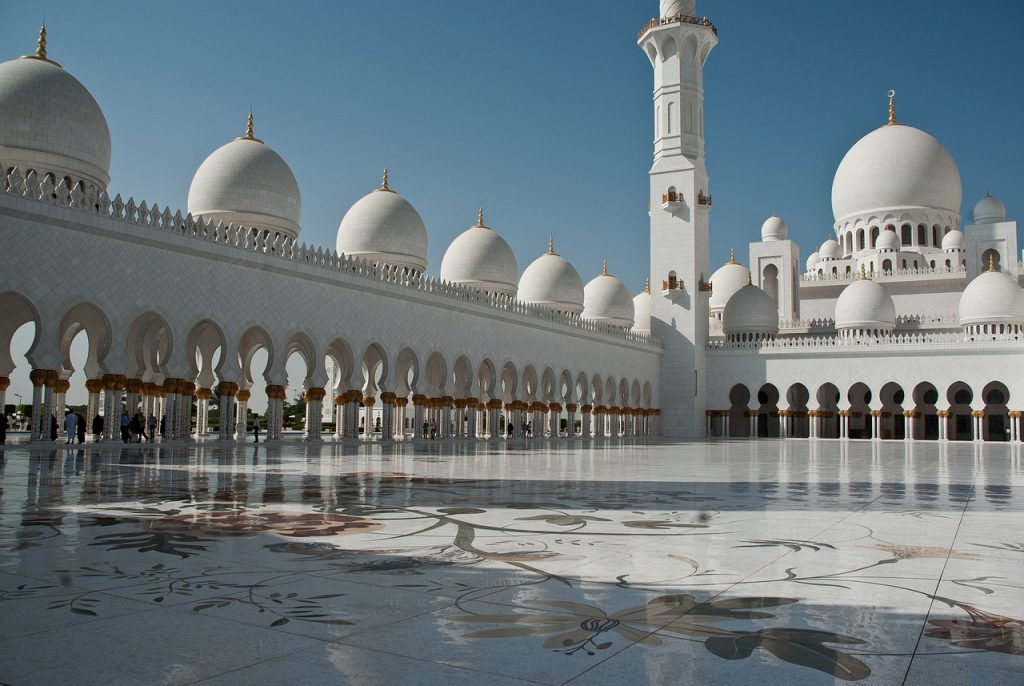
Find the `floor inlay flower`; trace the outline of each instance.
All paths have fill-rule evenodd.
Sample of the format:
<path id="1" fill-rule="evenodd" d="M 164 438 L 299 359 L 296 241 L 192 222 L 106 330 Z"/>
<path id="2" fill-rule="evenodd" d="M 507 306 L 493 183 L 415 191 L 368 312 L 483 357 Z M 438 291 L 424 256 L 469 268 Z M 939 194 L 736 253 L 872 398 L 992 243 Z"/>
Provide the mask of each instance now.
<path id="1" fill-rule="evenodd" d="M 1008 617 L 987 613 L 965 603 L 954 603 L 969 614 L 971 620 L 929 620 L 929 624 L 935 626 L 924 634 L 929 637 L 945 639 L 955 646 L 1004 653 L 1013 655 L 1024 656 L 1024 621 Z"/>

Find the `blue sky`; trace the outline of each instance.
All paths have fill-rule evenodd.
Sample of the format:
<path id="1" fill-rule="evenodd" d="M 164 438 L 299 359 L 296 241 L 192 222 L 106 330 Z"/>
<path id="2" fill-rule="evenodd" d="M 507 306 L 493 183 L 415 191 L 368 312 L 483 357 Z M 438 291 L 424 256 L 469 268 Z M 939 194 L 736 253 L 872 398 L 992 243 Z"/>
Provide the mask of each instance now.
<path id="1" fill-rule="evenodd" d="M 189 182 L 197 166 L 213 149 L 242 133 L 250 105 L 255 112 L 256 134 L 279 152 L 294 170 L 303 196 L 302 239 L 333 248 L 338 223 L 349 205 L 378 184 L 382 166 L 390 166 L 392 185 L 418 208 L 429 230 L 429 272 L 436 274 L 448 242 L 474 222 L 478 204 L 514 249 L 522 269 L 545 250 L 549 234 L 586 280 L 599 273 L 601 259 L 637 293 L 649 271 L 646 205 L 652 134 L 651 67 L 635 43 L 637 31 L 658 11 L 657 0 L 475 2 L 470 0 L 294 2 L 40 2 L 0 5 L 0 60 L 33 51 L 39 22 L 46 14 L 50 54 L 89 88 L 106 114 L 113 138 L 112 192 L 185 209 Z M 897 119 L 926 130 L 948 146 L 964 177 L 964 218 L 988 188 L 1003 200 L 1012 219 L 1024 211 L 1024 126 L 1024 44 L 1017 33 L 1024 22 L 1024 4 L 1018 0 L 863 2 L 705 0 L 697 5 L 719 26 L 720 40 L 705 69 L 707 155 L 714 206 L 711 217 L 711 268 L 724 262 L 732 245 L 742 258 L 769 211 L 783 216 L 806 257 L 831 231 L 830 183 L 840 158 L 857 139 L 885 122 L 888 88 L 897 89 Z"/>

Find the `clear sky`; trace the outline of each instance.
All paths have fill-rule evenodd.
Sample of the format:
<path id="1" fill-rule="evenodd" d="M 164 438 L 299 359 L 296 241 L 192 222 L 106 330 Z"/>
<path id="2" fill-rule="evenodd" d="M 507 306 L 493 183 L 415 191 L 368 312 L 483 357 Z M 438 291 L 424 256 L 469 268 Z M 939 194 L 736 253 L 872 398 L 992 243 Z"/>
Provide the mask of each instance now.
<path id="1" fill-rule="evenodd" d="M 333 249 L 338 222 L 350 205 L 378 184 L 382 166 L 390 166 L 392 186 L 417 207 L 429 230 L 429 272 L 436 274 L 449 241 L 474 222 L 478 204 L 515 251 L 522 269 L 545 250 L 549 234 L 586 281 L 599 272 L 602 257 L 634 293 L 641 290 L 648 271 L 647 176 L 652 150 L 651 69 L 636 43 L 637 32 L 658 10 L 657 0 L 475 1 L 471 0 L 134 2 L 41 0 L 0 5 L 0 60 L 32 52 L 39 22 L 46 14 L 50 55 L 87 86 L 107 116 L 113 141 L 112 192 L 184 210 L 191 176 L 207 154 L 242 132 L 249 107 L 255 111 L 256 134 L 283 156 L 295 173 L 303 198 L 302 240 Z M 1024 40 L 1024 3 L 1017 0 L 820 1 L 704 0 L 697 5 L 719 28 L 720 42 L 705 67 L 705 133 L 714 207 L 711 216 L 711 269 L 724 262 L 732 245 L 742 259 L 771 210 L 784 217 L 805 258 L 832 232 L 831 183 L 837 163 L 856 140 L 886 121 L 887 89 L 897 89 L 897 120 L 926 130 L 948 146 L 963 176 L 965 224 L 977 199 L 989 189 L 1004 202 L 1011 218 L 1024 218 Z"/>

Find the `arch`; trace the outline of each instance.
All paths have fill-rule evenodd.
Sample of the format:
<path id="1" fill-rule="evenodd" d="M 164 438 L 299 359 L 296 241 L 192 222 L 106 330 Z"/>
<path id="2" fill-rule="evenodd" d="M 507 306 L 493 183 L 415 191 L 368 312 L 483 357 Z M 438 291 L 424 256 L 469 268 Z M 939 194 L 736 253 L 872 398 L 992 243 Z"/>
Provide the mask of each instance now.
<path id="1" fill-rule="evenodd" d="M 170 326 L 160 314 L 150 311 L 138 315 L 129 328 L 126 343 L 129 365 L 128 376 L 150 382 L 161 381 L 167 374 L 165 364 L 173 351 L 173 340 Z M 87 369 L 86 374 L 93 379 L 95 374 Z M 90 348 L 93 339 L 90 334 Z"/>
<path id="2" fill-rule="evenodd" d="M 441 352 L 435 351 L 428 358 L 425 369 L 427 395 L 431 397 L 438 398 L 447 395 L 446 389 L 448 378 L 448 364 Z"/>
<path id="3" fill-rule="evenodd" d="M 207 388 L 212 386 L 215 379 L 220 379 L 220 372 L 225 360 L 226 338 L 220 326 L 209 319 L 203 319 L 192 327 L 186 338 L 186 357 L 189 367 L 190 381 L 194 381 L 201 387 Z"/>
<path id="4" fill-rule="evenodd" d="M 63 369 L 67 372 L 73 371 L 70 348 L 73 340 L 80 332 L 85 331 L 89 341 L 89 350 L 84 371 L 91 378 L 96 378 L 106 371 L 103 361 L 110 350 L 112 339 L 112 329 L 109 319 L 99 308 L 90 303 L 79 303 L 70 309 L 61 320 L 58 330 L 58 338 Z"/>
<path id="5" fill-rule="evenodd" d="M 362 365 L 363 381 L 362 390 L 365 396 L 376 396 L 379 392 L 387 390 L 387 385 L 390 369 L 389 358 L 382 345 L 374 341 L 366 347 L 360 359 Z"/>
<path id="6" fill-rule="evenodd" d="M 946 393 L 946 398 L 949 405 L 949 411 L 947 433 L 948 440 L 971 440 L 973 436 L 973 421 L 971 404 L 974 399 L 973 391 L 968 384 L 962 381 L 956 381 L 949 386 Z"/>
<path id="7" fill-rule="evenodd" d="M 410 347 L 403 347 L 395 358 L 395 394 L 400 397 L 407 397 L 412 393 L 416 393 L 421 373 L 420 364 L 417 354 Z"/>
<path id="8" fill-rule="evenodd" d="M 856 245 L 858 251 L 862 251 L 866 248 L 865 237 L 865 232 L 863 228 L 857 230 L 856 235 Z"/>
<path id="9" fill-rule="evenodd" d="M 496 399 L 497 373 L 494 363 L 489 359 L 485 358 L 479 365 L 477 373 L 479 384 L 481 400 L 491 400 Z"/>
<path id="10" fill-rule="evenodd" d="M 267 358 L 263 366 L 262 377 L 265 384 L 271 383 L 269 374 L 275 363 L 275 354 L 273 342 L 266 329 L 261 326 L 253 326 L 244 332 L 239 340 L 238 347 L 239 364 L 242 370 L 240 385 L 247 389 L 253 388 L 256 382 L 252 372 L 253 362 L 258 352 L 263 351 Z"/>
<path id="11" fill-rule="evenodd" d="M 584 372 L 580 372 L 576 378 L 576 385 L 575 389 L 576 397 L 581 404 L 588 404 L 592 400 L 587 376 Z"/>
<path id="12" fill-rule="evenodd" d="M 880 234 L 880 230 L 878 226 L 873 226 L 870 230 L 870 248 L 874 249 L 876 246 L 877 240 Z"/>
<path id="13" fill-rule="evenodd" d="M 631 395 L 631 403 L 632 407 L 637 408 L 641 407 L 642 398 L 641 397 L 641 388 L 638 380 L 634 379 L 630 387 Z"/>
<path id="14" fill-rule="evenodd" d="M 616 392 L 617 386 L 615 379 L 610 376 L 605 381 L 604 392 L 605 404 L 609 406 L 613 406 L 616 404 L 617 400 Z"/>
<path id="15" fill-rule="evenodd" d="M 0 376 L 9 376 L 15 369 L 15 365 L 10 353 L 10 348 L 15 332 L 27 323 L 33 323 L 35 330 L 33 340 L 29 348 L 29 355 L 38 346 L 40 338 L 40 330 L 41 320 L 34 305 L 25 297 L 13 290 L 0 294 Z"/>
<path id="16" fill-rule="evenodd" d="M 528 364 L 524 369 L 522 375 L 522 387 L 524 391 L 524 399 L 531 402 L 537 401 L 540 390 L 539 379 L 535 368 L 532 364 Z"/>
<path id="17" fill-rule="evenodd" d="M 986 441 L 1008 441 L 1010 437 L 1010 424 L 1008 403 L 1010 399 L 1009 389 L 1001 381 L 995 380 L 990 382 L 984 387 L 980 398 L 984 403 L 984 415 L 982 427 L 983 434 L 982 439 Z"/>
<path id="18" fill-rule="evenodd" d="M 837 386 L 830 382 L 821 385 L 816 392 L 815 396 L 820 414 L 819 418 L 819 436 L 825 438 L 839 438 L 838 405 L 841 395 Z"/>
<path id="19" fill-rule="evenodd" d="M 911 430 L 911 437 L 917 440 L 937 440 L 939 436 L 939 419 L 936 405 L 940 397 L 939 392 L 931 382 L 921 382 L 914 387 L 912 395 L 914 413 L 919 416 L 914 420 Z"/>
<path id="20" fill-rule="evenodd" d="M 809 429 L 808 402 L 810 395 L 808 389 L 802 383 L 795 383 L 789 387 L 786 393 L 787 410 L 790 424 L 788 435 L 797 438 L 808 438 L 810 433 Z"/>
<path id="21" fill-rule="evenodd" d="M 327 347 L 326 356 L 332 363 L 330 378 L 331 387 L 338 393 L 348 390 L 353 390 L 353 375 L 356 369 L 356 360 L 350 343 L 346 339 L 338 337 L 331 341 Z"/>
<path id="22" fill-rule="evenodd" d="M 645 381 L 643 385 L 642 394 L 642 399 L 643 407 L 648 408 L 653 408 L 653 392 L 651 384 L 649 381 Z"/>
<path id="23" fill-rule="evenodd" d="M 544 401 L 550 403 L 555 401 L 557 390 L 557 380 L 554 372 L 551 367 L 547 367 L 542 374 L 540 382 L 540 389 L 542 393 L 542 397 Z"/>
<path id="24" fill-rule="evenodd" d="M 519 376 L 516 366 L 513 362 L 507 361 L 502 367 L 500 379 L 501 389 L 501 400 L 506 403 L 512 402 L 517 400 L 517 396 Z"/>
<path id="25" fill-rule="evenodd" d="M 567 369 L 563 369 L 559 377 L 559 394 L 562 400 L 566 403 L 570 403 L 574 402 L 575 390 L 575 383 L 572 375 Z"/>
<path id="26" fill-rule="evenodd" d="M 757 435 L 761 437 L 778 437 L 780 433 L 778 401 L 780 397 L 780 393 L 775 385 L 768 383 L 761 386 L 757 394 L 758 409 L 757 424 Z"/>
<path id="27" fill-rule="evenodd" d="M 596 406 L 602 403 L 604 397 L 603 394 L 604 385 L 601 376 L 595 372 L 591 378 L 591 385 L 590 385 L 593 404 Z"/>
<path id="28" fill-rule="evenodd" d="M 911 245 L 913 236 L 912 235 L 912 227 L 908 224 L 903 224 L 901 227 L 901 245 L 906 246 Z"/>
<path id="29" fill-rule="evenodd" d="M 870 414 L 870 404 L 873 398 L 870 388 L 862 382 L 857 382 L 851 386 L 847 394 L 847 398 L 850 404 L 848 412 L 847 426 L 849 438 L 872 438 L 872 418 Z"/>
<path id="30" fill-rule="evenodd" d="M 729 394 L 730 409 L 729 410 L 729 430 L 728 435 L 735 437 L 746 437 L 750 435 L 749 421 L 746 414 L 749 410 L 748 404 L 751 396 L 750 392 L 746 386 L 742 384 L 736 384 L 730 389 Z"/>
<path id="31" fill-rule="evenodd" d="M 452 371 L 453 392 L 456 398 L 462 399 L 473 396 L 473 382 L 472 365 L 466 355 L 459 355 L 456 359 Z"/>
<path id="32" fill-rule="evenodd" d="M 879 423 L 879 439 L 904 439 L 908 428 L 904 414 L 905 393 L 901 385 L 895 382 L 886 382 L 879 391 L 880 410 Z"/>
<path id="33" fill-rule="evenodd" d="M 779 271 L 775 264 L 769 264 L 764 269 L 762 273 L 762 289 L 778 304 L 779 279 Z"/>

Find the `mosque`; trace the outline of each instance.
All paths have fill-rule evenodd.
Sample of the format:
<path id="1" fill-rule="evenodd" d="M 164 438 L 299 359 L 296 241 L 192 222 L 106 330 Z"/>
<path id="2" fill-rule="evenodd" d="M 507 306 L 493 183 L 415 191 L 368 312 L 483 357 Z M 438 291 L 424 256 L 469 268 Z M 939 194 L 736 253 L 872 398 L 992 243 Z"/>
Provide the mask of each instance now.
<path id="1" fill-rule="evenodd" d="M 164 440 L 246 440 L 247 401 L 257 386 L 270 398 L 264 426 L 271 441 L 281 437 L 283 402 L 301 390 L 306 404 L 305 440 L 314 441 L 364 438 L 385 441 L 410 439 L 424 422 L 435 422 L 443 437 L 500 439 L 510 431 L 554 438 L 745 437 L 1021 441 L 1024 377 L 998 371 L 1024 368 L 1024 295 L 1016 226 L 994 196 L 978 200 L 971 225 L 961 226 L 961 182 L 955 161 L 935 137 L 898 121 L 891 92 L 888 117 L 852 147 L 836 168 L 832 196 L 835 234 L 803 260 L 781 217 L 768 217 L 743 266 L 734 258 L 712 273 L 707 255 L 712 198 L 703 150 L 703 66 L 719 39 L 714 24 L 697 14 L 695 0 L 661 0 L 660 13 L 637 36 L 653 70 L 654 155 L 650 175 L 650 273 L 656 282 L 634 297 L 607 268 L 588 281 L 551 245 L 524 268 L 484 213 L 448 247 L 436 278 L 427 265 L 428 228 L 388 178 L 343 214 L 334 249 L 301 242 L 301 192 L 287 163 L 256 132 L 251 114 L 242 135 L 209 154 L 192 178 L 186 209 L 139 202 L 108 188 L 112 142 L 103 111 L 81 83 L 48 55 L 44 28 L 35 53 L 0 63 L 0 369 L 0 407 L 15 369 L 9 346 L 18 328 L 33 323 L 36 336 L 26 357 L 31 368 L 33 440 L 49 440 L 45 417 L 62 415 L 72 372 L 71 343 L 85 331 L 88 414 L 115 418 L 126 408 L 165 418 Z M 286 360 L 298 352 L 307 369 L 302 389 L 287 388 Z M 206 417 L 215 405 L 218 426 L 213 436 Z M 112 439 L 118 422 L 107 421 L 104 431 Z"/>

